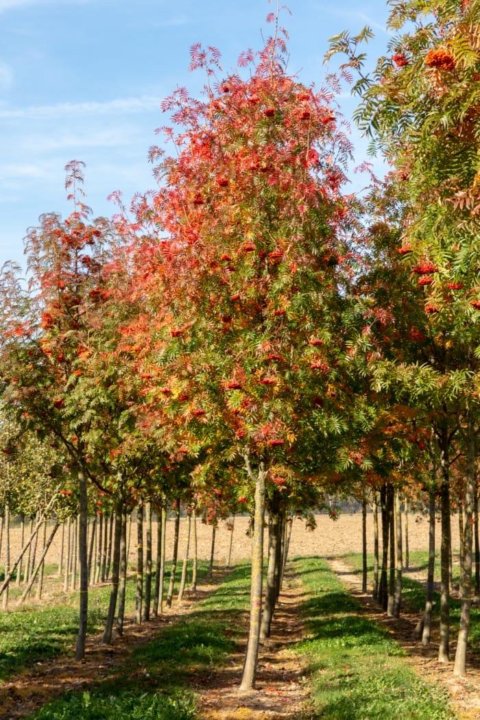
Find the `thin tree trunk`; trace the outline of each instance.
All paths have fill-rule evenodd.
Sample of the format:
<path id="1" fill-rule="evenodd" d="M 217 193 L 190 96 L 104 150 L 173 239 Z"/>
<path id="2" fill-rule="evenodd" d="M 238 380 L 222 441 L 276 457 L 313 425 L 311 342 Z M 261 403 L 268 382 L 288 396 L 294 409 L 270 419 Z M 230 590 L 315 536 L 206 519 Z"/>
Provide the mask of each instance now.
<path id="1" fill-rule="evenodd" d="M 394 489 L 392 485 L 389 485 L 388 490 L 388 502 L 389 524 L 389 546 L 390 550 L 389 567 L 388 599 L 387 612 L 388 616 L 394 616 L 395 588 L 395 525 L 394 502 Z"/>
<path id="2" fill-rule="evenodd" d="M 105 523 L 103 512 L 99 516 L 98 531 L 97 548 L 96 563 L 94 579 L 95 585 L 101 581 L 101 572 L 103 549 L 104 521 Z"/>
<path id="3" fill-rule="evenodd" d="M 472 560 L 473 540 L 472 535 L 475 489 L 475 440 L 474 429 L 471 425 L 469 429 L 468 465 L 465 489 L 465 499 L 464 504 L 465 514 L 464 533 L 460 539 L 463 559 L 463 568 L 461 572 L 462 597 L 460 622 L 454 666 L 454 675 L 461 677 L 465 676 L 468 638 L 470 625 L 473 590 L 472 581 Z"/>
<path id="4" fill-rule="evenodd" d="M 65 524 L 66 523 L 62 522 L 61 529 L 61 535 L 60 554 L 60 558 L 58 566 L 58 577 L 61 578 L 63 573 L 64 560 L 65 540 Z"/>
<path id="5" fill-rule="evenodd" d="M 97 519 L 95 515 L 90 525 L 91 529 L 90 538 L 89 555 L 88 559 L 89 575 L 89 581 L 90 585 L 93 581 L 94 567 L 94 556 L 96 533 Z"/>
<path id="6" fill-rule="evenodd" d="M 76 648 L 76 660 L 84 659 L 87 630 L 88 618 L 88 538 L 87 533 L 88 511 L 88 494 L 87 479 L 83 472 L 80 472 L 78 476 L 79 486 L 79 518 L 78 551 L 80 570 L 79 627 Z"/>
<path id="7" fill-rule="evenodd" d="M 127 515 L 124 511 L 121 516 L 122 521 L 121 530 L 120 555 L 120 567 L 118 611 L 117 618 L 117 630 L 119 635 L 123 635 L 125 612 L 126 596 L 127 574 L 128 569 L 127 558 Z"/>
<path id="8" fill-rule="evenodd" d="M 159 613 L 162 614 L 163 612 L 164 585 L 165 577 L 166 540 L 167 520 L 167 504 L 165 503 L 162 507 L 161 513 L 162 525 L 161 547 L 160 562 L 160 573 L 159 596 Z"/>
<path id="9" fill-rule="evenodd" d="M 38 543 L 38 538 L 40 529 L 44 521 L 43 516 L 40 516 L 38 527 L 38 531 L 35 535 L 32 542 L 32 551 L 30 560 L 31 564 L 30 563 L 29 577 L 31 576 L 36 566 L 36 559 Z"/>
<path id="10" fill-rule="evenodd" d="M 43 550 L 40 558 L 29 580 L 28 584 L 23 593 L 20 599 L 19 603 L 21 604 L 25 601 L 33 586 L 38 574 L 41 570 L 44 565 L 46 555 L 52 543 L 59 526 L 59 522 L 56 521 L 50 535 L 44 544 Z"/>
<path id="11" fill-rule="evenodd" d="M 459 593 L 459 597 L 462 598 L 465 585 L 463 575 L 465 570 L 464 565 L 464 528 L 463 505 L 461 499 L 458 504 L 458 511 L 459 533 L 459 588 L 458 586 Z"/>
<path id="12" fill-rule="evenodd" d="M 215 550 L 216 536 L 216 532 L 217 528 L 216 521 L 213 522 L 212 529 L 211 543 L 210 554 L 210 559 L 209 563 L 208 576 L 211 577 L 213 573 L 214 562 Z"/>
<path id="13" fill-rule="evenodd" d="M 227 563 L 227 564 L 228 569 L 231 565 L 232 554 L 233 542 L 234 533 L 235 521 L 235 515 L 233 515 L 231 524 L 230 529 L 230 534 L 229 547 Z"/>
<path id="14" fill-rule="evenodd" d="M 252 549 L 250 614 L 249 637 L 240 688 L 240 692 L 249 692 L 254 689 L 258 661 L 259 641 L 262 605 L 263 547 L 265 500 L 265 471 L 262 463 L 257 473 L 255 480 L 255 510 L 254 529 Z M 247 458 L 250 478 L 252 476 L 252 470 Z"/>
<path id="15" fill-rule="evenodd" d="M 79 555 L 80 537 L 79 539 L 80 527 L 80 519 L 78 515 L 75 519 L 73 526 L 73 548 L 74 546 L 73 557 L 72 582 L 73 591 L 77 589 L 78 573 Z M 87 566 L 88 564 L 88 543 L 87 545 Z M 87 524 L 88 522 L 88 515 L 87 517 Z"/>
<path id="16" fill-rule="evenodd" d="M 367 501 L 364 493 L 362 501 L 362 593 L 367 593 L 368 577 L 367 547 Z"/>
<path id="17" fill-rule="evenodd" d="M 123 509 L 120 503 L 113 516 L 115 521 L 114 526 L 112 569 L 112 585 L 110 595 L 109 607 L 103 637 L 103 642 L 107 644 L 111 644 L 112 640 L 114 621 L 117 604 L 120 578 L 121 546 L 122 536 L 122 524 Z"/>
<path id="18" fill-rule="evenodd" d="M 275 561 L 275 603 L 276 603 L 280 595 L 282 585 L 282 581 L 284 562 L 284 555 L 286 547 L 286 517 L 284 509 L 279 509 L 279 521 L 277 527 L 276 554 Z"/>
<path id="19" fill-rule="evenodd" d="M 426 646 L 430 644 L 434 590 L 435 560 L 435 542 L 436 520 L 436 490 L 434 485 L 430 490 L 429 495 L 429 540 L 428 563 L 426 598 L 425 608 L 423 618 L 422 641 L 422 645 Z"/>
<path id="20" fill-rule="evenodd" d="M 192 571 L 192 577 L 191 582 L 190 589 L 192 593 L 196 593 L 197 589 L 198 558 L 198 552 L 197 529 L 197 514 L 196 507 L 194 507 L 193 512 L 193 548 Z"/>
<path id="21" fill-rule="evenodd" d="M 476 598 L 480 598 L 480 549 L 479 526 L 479 512 L 478 489 L 478 478 L 475 485 L 474 521 L 474 540 L 475 562 L 475 594 Z"/>
<path id="22" fill-rule="evenodd" d="M 374 544 L 374 567 L 373 572 L 374 576 L 373 597 L 377 602 L 379 599 L 379 535 L 378 512 L 378 495 L 377 491 L 374 491 L 373 514 Z"/>
<path id="23" fill-rule="evenodd" d="M 146 563 L 145 586 L 145 598 L 143 615 L 143 619 L 147 622 L 150 618 L 151 609 L 152 587 L 153 561 L 152 548 L 152 513 L 151 504 L 149 501 L 146 505 L 145 523 L 146 527 Z"/>
<path id="24" fill-rule="evenodd" d="M 448 460 L 443 452 L 441 460 L 442 466 L 441 501 L 441 577 L 440 600 L 440 639 L 438 660 L 441 662 L 448 662 L 449 658 L 450 611 L 450 551 L 451 547 L 450 530 L 450 501 Z"/>
<path id="25" fill-rule="evenodd" d="M 173 598 L 177 564 L 180 524 L 180 502 L 177 500 L 177 505 L 175 518 L 173 552 L 172 563 L 169 586 L 166 601 L 167 607 L 171 607 Z"/>
<path id="26" fill-rule="evenodd" d="M 285 523 L 285 527 L 284 546 L 282 554 L 282 565 L 280 575 L 280 579 L 279 588 L 280 590 L 283 584 L 283 579 L 289 555 L 290 546 L 293 527 L 293 516 L 289 516 Z"/>
<path id="27" fill-rule="evenodd" d="M 405 498 L 404 505 L 404 515 L 405 537 L 405 553 L 404 557 L 405 559 L 405 569 L 409 570 L 410 564 L 409 537 L 409 501 Z"/>
<path id="28" fill-rule="evenodd" d="M 109 516 L 105 515 L 104 518 L 104 533 L 102 549 L 101 568 L 101 583 L 105 582 L 107 578 L 107 559 L 108 545 L 109 523 Z"/>
<path id="29" fill-rule="evenodd" d="M 108 526 L 108 542 L 106 556 L 106 567 L 105 578 L 107 581 L 110 577 L 111 566 L 113 559 L 113 547 L 114 539 L 113 541 L 114 529 L 114 512 L 110 516 Z"/>
<path id="30" fill-rule="evenodd" d="M 161 552 L 162 540 L 162 524 L 161 511 L 156 510 L 157 521 L 156 530 L 156 547 L 155 570 L 155 580 L 153 589 L 152 608 L 152 612 L 154 617 L 158 616 L 159 601 L 160 579 Z"/>
<path id="31" fill-rule="evenodd" d="M 403 559 L 403 545 L 402 541 L 403 537 L 402 528 L 402 516 L 400 494 L 399 490 L 396 490 L 394 502 L 395 504 L 395 521 L 396 543 L 395 572 L 395 586 L 393 612 L 393 616 L 398 618 L 400 615 L 402 594 L 402 581 Z"/>
<path id="32" fill-rule="evenodd" d="M 22 580 L 23 568 L 23 557 L 22 557 L 19 564 L 16 579 L 16 586 L 20 586 Z M 21 515 L 21 547 L 23 547 L 25 542 L 25 517 L 23 513 Z"/>
<path id="33" fill-rule="evenodd" d="M 4 523 L 4 517 L 2 514 L 0 517 L 0 561 L 1 561 L 3 545 L 3 541 Z M 31 519 L 31 523 L 30 534 L 31 534 L 33 526 L 33 522 Z"/>
<path id="34" fill-rule="evenodd" d="M 387 488 L 384 484 L 380 490 L 381 506 L 382 530 L 382 559 L 380 575 L 379 594 L 379 602 L 385 611 L 387 609 L 388 601 L 388 565 L 389 515 L 387 505 Z"/>
<path id="35" fill-rule="evenodd" d="M 10 564 L 11 560 L 10 557 L 11 553 L 10 538 L 10 509 L 8 504 L 6 504 L 4 513 L 5 515 L 5 551 L 4 574 L 4 582 L 1 589 L 5 586 L 3 594 L 3 609 L 8 610 L 9 592 L 9 583 L 6 584 L 7 578 L 11 578 L 12 574 L 10 570 Z"/>
<path id="36" fill-rule="evenodd" d="M 44 578 L 45 562 L 45 557 L 46 553 L 45 551 L 47 540 L 47 519 L 43 525 L 42 544 L 42 559 L 39 565 L 40 565 L 38 577 L 38 582 L 36 596 L 37 600 L 41 600 L 43 591 Z M 55 530 L 55 533 L 58 527 L 58 523 Z"/>
<path id="37" fill-rule="evenodd" d="M 268 523 L 268 558 L 265 600 L 261 622 L 260 631 L 260 639 L 263 640 L 270 636 L 271 628 L 271 624 L 274 612 L 276 599 L 276 571 L 278 532 L 279 519 L 278 504 L 273 498 Z"/>
<path id="38" fill-rule="evenodd" d="M 68 592 L 69 588 L 69 577 L 71 558 L 71 519 L 69 516 L 67 519 L 67 527 L 66 531 L 67 539 L 67 550 L 65 563 L 64 568 L 64 592 Z"/>
<path id="39" fill-rule="evenodd" d="M 8 587 L 13 577 L 17 567 L 26 552 L 31 546 L 43 522 L 43 516 L 40 521 L 38 521 L 29 538 L 22 548 L 20 552 L 5 578 L 0 588 L 0 595 L 2 595 Z M 6 536 L 7 524 L 7 520 L 10 520 L 6 513 L 5 518 L 5 534 Z"/>
<path id="40" fill-rule="evenodd" d="M 190 546 L 191 533 L 192 519 L 191 512 L 188 515 L 188 521 L 187 538 L 184 558 L 183 562 L 181 578 L 179 590 L 178 595 L 178 601 L 181 602 L 182 601 L 185 589 L 187 574 Z"/>
<path id="41" fill-rule="evenodd" d="M 140 502 L 137 508 L 137 561 L 136 584 L 136 621 L 138 625 L 142 622 L 143 614 L 143 601 L 144 563 L 143 540 L 143 521 L 144 515 L 143 502 Z"/>

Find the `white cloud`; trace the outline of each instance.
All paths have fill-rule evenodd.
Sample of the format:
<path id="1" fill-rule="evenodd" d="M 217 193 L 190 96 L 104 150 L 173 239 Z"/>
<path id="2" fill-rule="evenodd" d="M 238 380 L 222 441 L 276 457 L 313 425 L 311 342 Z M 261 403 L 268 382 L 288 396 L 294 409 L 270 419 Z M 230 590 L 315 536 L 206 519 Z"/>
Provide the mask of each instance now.
<path id="1" fill-rule="evenodd" d="M 98 101 L 92 101 L 31 106 L 23 108 L 10 108 L 0 107 L 0 119 L 47 119 L 71 116 L 95 116 L 113 114 L 125 114 L 142 112 L 160 108 L 160 98 L 151 96 L 139 96 L 141 97 L 119 98 L 104 102 Z"/>
<path id="2" fill-rule="evenodd" d="M 0 62 L 0 90 L 4 90 L 8 89 L 12 86 L 13 80 L 13 73 L 11 69 L 6 63 Z"/>
<path id="3" fill-rule="evenodd" d="M 0 165 L 0 181 L 11 178 L 36 179 L 48 176 L 48 171 L 46 168 L 36 164 L 30 163 L 14 163 L 10 164 Z"/>
<path id="4" fill-rule="evenodd" d="M 20 144 L 21 148 L 29 152 L 42 153 L 46 153 L 65 150 L 71 148 L 81 149 L 94 148 L 104 148 L 127 147 L 134 141 L 139 132 L 135 128 L 121 127 L 114 127 L 106 129 L 92 129 L 75 132 L 62 132 L 49 136 L 45 134 L 39 135 L 28 135 L 21 139 Z"/>

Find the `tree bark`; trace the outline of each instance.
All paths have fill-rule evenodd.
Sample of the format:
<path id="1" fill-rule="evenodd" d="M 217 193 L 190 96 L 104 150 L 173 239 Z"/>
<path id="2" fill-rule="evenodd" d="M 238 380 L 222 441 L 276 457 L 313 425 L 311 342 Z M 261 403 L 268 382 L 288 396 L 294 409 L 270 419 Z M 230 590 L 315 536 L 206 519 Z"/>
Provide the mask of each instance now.
<path id="1" fill-rule="evenodd" d="M 160 573 L 159 596 L 159 613 L 162 614 L 163 612 L 164 584 L 165 580 L 165 570 L 166 548 L 166 541 L 167 519 L 168 515 L 167 510 L 167 504 L 165 503 L 162 507 L 161 513 L 162 521 L 161 553 L 160 558 Z"/>
<path id="2" fill-rule="evenodd" d="M 187 573 L 189 556 L 190 544 L 191 532 L 192 518 L 190 512 L 188 515 L 188 521 L 187 538 L 184 558 L 183 562 L 181 578 L 179 590 L 178 595 L 178 601 L 181 602 L 182 601 L 185 589 Z"/>
<path id="3" fill-rule="evenodd" d="M 364 493 L 362 501 L 362 592 L 367 594 L 368 576 L 367 547 L 367 501 Z"/>
<path id="4" fill-rule="evenodd" d="M 90 541 L 88 562 L 89 572 L 89 583 L 91 584 L 93 581 L 94 559 L 94 554 L 96 533 L 97 519 L 95 515 L 90 525 L 91 529 L 90 536 Z"/>
<path id="5" fill-rule="evenodd" d="M 434 485 L 429 492 L 429 540 L 428 563 L 427 581 L 425 611 L 424 609 L 422 636 L 422 645 L 426 646 L 430 644 L 434 590 L 435 560 L 435 544 L 436 522 L 436 490 Z"/>
<path id="6" fill-rule="evenodd" d="M 64 561 L 65 539 L 65 522 L 62 522 L 61 529 L 61 535 L 60 554 L 60 558 L 58 568 L 58 577 L 61 578 L 63 573 Z"/>
<path id="7" fill-rule="evenodd" d="M 395 506 L 395 521 L 396 545 L 395 568 L 395 586 L 393 612 L 394 617 L 399 617 L 400 615 L 402 594 L 402 581 L 403 559 L 403 543 L 401 502 L 399 490 L 395 490 L 395 496 L 394 500 Z"/>
<path id="8" fill-rule="evenodd" d="M 404 514 L 405 536 L 405 569 L 409 570 L 410 564 L 409 537 L 409 501 L 405 498 L 404 505 Z"/>
<path id="9" fill-rule="evenodd" d="M 235 515 L 233 515 L 230 530 L 229 550 L 228 552 L 227 567 L 229 568 L 231 565 L 232 552 L 235 521 Z"/>
<path id="10" fill-rule="evenodd" d="M 389 540 L 390 544 L 389 573 L 388 593 L 387 616 L 394 616 L 395 589 L 395 524 L 394 501 L 394 495 L 395 491 L 392 485 L 388 485 L 388 503 L 389 525 Z"/>
<path id="11" fill-rule="evenodd" d="M 137 508 L 137 561 L 136 584 L 136 621 L 138 625 L 142 622 L 143 614 L 143 599 L 144 563 L 143 540 L 143 519 L 144 515 L 143 504 L 141 501 Z"/>
<path id="12" fill-rule="evenodd" d="M 13 574 L 10 569 L 11 556 L 10 533 L 10 509 L 8 504 L 6 504 L 4 512 L 5 536 L 5 543 L 4 541 L 5 549 L 4 576 L 4 581 L 2 586 L 3 592 L 3 609 L 8 610 L 9 592 L 9 582 L 6 584 L 7 578 L 11 579 Z"/>
<path id="13" fill-rule="evenodd" d="M 110 577 L 110 574 L 113 554 L 112 553 L 113 542 L 114 528 L 114 515 L 113 512 L 110 516 L 108 524 L 108 540 L 106 556 L 106 565 L 105 578 L 106 582 Z"/>
<path id="14" fill-rule="evenodd" d="M 114 527 L 112 570 L 112 585 L 110 594 L 109 607 L 103 637 L 103 642 L 110 645 L 112 641 L 113 629 L 118 597 L 120 574 L 121 550 L 123 509 L 121 505 L 119 504 L 114 515 L 115 522 Z"/>
<path id="15" fill-rule="evenodd" d="M 104 516 L 102 511 L 99 516 L 98 527 L 97 551 L 96 558 L 96 562 L 94 579 L 95 585 L 101 581 L 101 571 L 103 551 L 104 522 Z"/>
<path id="16" fill-rule="evenodd" d="M 208 576 L 211 577 L 213 573 L 214 561 L 215 552 L 216 534 L 217 524 L 215 520 L 212 526 L 211 545 L 209 567 L 208 572 Z"/>
<path id="17" fill-rule="evenodd" d="M 478 479 L 476 479 L 475 488 L 474 517 L 474 535 L 475 569 L 475 594 L 476 598 L 480 598 L 480 549 L 479 526 L 479 513 L 478 490 Z"/>
<path id="18" fill-rule="evenodd" d="M 173 553 L 172 562 L 169 585 L 166 601 L 167 607 L 171 607 L 173 598 L 176 575 L 176 571 L 178 556 L 178 551 L 180 527 L 180 515 L 181 511 L 180 502 L 177 501 L 174 529 L 174 534 Z"/>
<path id="19" fill-rule="evenodd" d="M 265 502 L 265 471 L 262 463 L 257 472 L 255 480 L 255 509 L 254 528 L 252 549 L 251 584 L 249 636 L 240 689 L 240 693 L 251 692 L 254 688 L 258 661 L 259 641 L 262 605 L 263 557 L 263 546 Z M 253 473 L 247 457 L 247 464 L 251 478 Z"/>
<path id="20" fill-rule="evenodd" d="M 450 611 L 450 553 L 451 547 L 450 524 L 450 499 L 448 453 L 444 449 L 441 455 L 441 461 L 442 479 L 440 491 L 441 503 L 441 573 L 440 604 L 440 639 L 438 660 L 441 662 L 448 662 L 449 658 Z"/>
<path id="21" fill-rule="evenodd" d="M 192 593 L 196 593 L 197 589 L 198 558 L 198 552 L 197 529 L 197 514 L 196 507 L 194 507 L 193 512 L 193 548 L 192 571 L 192 577 L 191 582 L 190 589 Z"/>
<path id="22" fill-rule="evenodd" d="M 46 553 L 45 548 L 48 550 L 48 547 L 46 548 L 47 538 L 47 520 L 46 518 L 43 526 L 42 543 L 42 553 L 41 560 L 39 564 L 40 566 L 38 576 L 38 580 L 37 591 L 36 596 L 37 600 L 41 600 L 43 591 L 44 577 L 45 563 L 45 559 Z"/>
<path id="23" fill-rule="evenodd" d="M 48 539 L 44 544 L 43 551 L 39 561 L 36 566 L 22 595 L 19 602 L 21 605 L 25 601 L 32 588 L 38 574 L 44 564 L 45 558 L 53 540 L 58 529 L 59 525 L 58 520 L 54 525 L 54 526 Z"/>
<path id="24" fill-rule="evenodd" d="M 67 526 L 66 530 L 67 540 L 66 557 L 64 567 L 64 592 L 68 592 L 69 588 L 69 578 L 71 558 L 71 519 L 69 516 L 67 519 Z"/>
<path id="25" fill-rule="evenodd" d="M 460 627 L 458 635 L 453 675 L 463 677 L 466 672 L 466 662 L 468 639 L 471 616 L 471 607 L 473 594 L 472 575 L 472 560 L 473 540 L 472 535 L 476 479 L 475 474 L 475 431 L 471 422 L 469 430 L 468 446 L 468 463 L 464 503 L 465 515 L 464 530 L 461 542 L 463 561 L 463 567 L 461 573 L 462 597 L 460 621 Z"/>
<path id="26" fill-rule="evenodd" d="M 78 545 L 78 552 L 80 568 L 80 591 L 79 614 L 79 628 L 76 647 L 76 660 L 84 659 L 88 617 L 88 539 L 87 534 L 88 508 L 87 479 L 83 472 L 80 472 L 78 477 L 79 485 L 79 522 Z"/>
<path id="27" fill-rule="evenodd" d="M 16 586 L 20 586 L 22 580 L 23 568 L 23 555 L 19 562 L 16 578 Z M 23 513 L 21 515 L 21 541 L 20 546 L 23 547 L 25 542 L 25 517 Z"/>
<path id="28" fill-rule="evenodd" d="M 145 584 L 145 598 L 143 615 L 143 619 L 147 622 L 150 618 L 151 609 L 152 587 L 153 559 L 152 554 L 152 513 L 151 504 L 149 501 L 146 505 L 145 521 L 146 529 L 146 554 L 145 559 L 146 563 Z"/>
<path id="29" fill-rule="evenodd" d="M 6 575 L 4 580 L 0 588 L 0 595 L 2 595 L 10 583 L 12 579 L 16 569 L 22 558 L 26 552 L 31 546 L 41 526 L 44 521 L 42 517 L 37 523 L 30 536 L 26 543 L 25 543 L 15 561 L 10 569 L 10 572 Z M 9 519 L 6 516 L 5 520 Z"/>
<path id="30" fill-rule="evenodd" d="M 389 520 L 389 515 L 387 505 L 387 489 L 386 485 L 383 485 L 380 491 L 382 528 L 382 559 L 380 575 L 379 594 L 379 602 L 385 611 L 387 609 L 388 601 L 388 564 Z"/>
<path id="31" fill-rule="evenodd" d="M 268 525 L 268 560 L 266 584 L 266 591 L 260 630 L 260 639 L 263 640 L 270 636 L 272 619 L 273 617 L 277 595 L 276 571 L 276 567 L 278 556 L 277 551 L 278 539 L 278 527 L 280 523 L 278 508 L 278 502 L 275 502 L 276 498 L 274 498 L 271 503 Z"/>
<path id="32" fill-rule="evenodd" d="M 123 635 L 125 612 L 126 596 L 127 574 L 128 570 L 127 557 L 127 513 L 122 511 L 122 523 L 120 549 L 120 567 L 119 590 L 119 604 L 116 627 L 119 635 Z"/>
<path id="33" fill-rule="evenodd" d="M 77 587 L 78 564 L 79 556 L 79 517 L 77 516 L 73 524 L 73 551 L 72 574 L 72 586 L 75 591 Z"/>
<path id="34" fill-rule="evenodd" d="M 374 574 L 373 597 L 377 602 L 379 599 L 379 535 L 378 512 L 378 494 L 376 490 L 374 491 L 373 514 L 374 544 Z"/>

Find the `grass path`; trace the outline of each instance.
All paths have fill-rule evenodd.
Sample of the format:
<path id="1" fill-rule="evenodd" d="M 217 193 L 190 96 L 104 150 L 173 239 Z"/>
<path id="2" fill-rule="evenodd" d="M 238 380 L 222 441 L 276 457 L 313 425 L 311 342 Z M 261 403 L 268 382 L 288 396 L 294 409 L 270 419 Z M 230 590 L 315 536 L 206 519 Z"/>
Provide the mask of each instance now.
<path id="1" fill-rule="evenodd" d="M 421 678 L 410 662 L 406 649 L 392 637 L 382 621 L 382 614 L 378 609 L 373 613 L 344 585 L 346 566 L 330 566 L 324 559 L 311 558 L 296 560 L 296 567 L 311 595 L 303 608 L 309 637 L 298 646 L 298 651 L 308 658 L 313 689 L 313 709 L 307 717 L 312 719 L 331 720 L 449 720 L 456 717 L 449 705 L 447 693 L 437 685 Z"/>
<path id="2" fill-rule="evenodd" d="M 427 648 L 413 638 L 413 631 L 424 608 L 425 600 L 425 582 L 427 569 L 427 553 L 416 552 L 411 560 L 411 570 L 404 574 L 402 595 L 404 603 L 400 620 L 389 619 L 378 607 L 369 594 L 363 597 L 360 591 L 361 579 L 361 556 L 357 554 L 347 556 L 342 560 L 344 573 L 343 578 L 366 606 L 371 608 L 371 612 L 377 613 L 379 619 L 404 645 L 418 671 L 431 680 L 441 684 L 448 692 L 458 717 L 462 720 L 480 720 L 480 654 L 479 650 L 480 634 L 480 607 L 476 606 L 472 607 L 472 622 L 470 634 L 471 648 L 468 656 L 467 675 L 464 679 L 455 678 L 452 673 L 456 639 L 458 630 L 460 611 L 460 601 L 455 590 L 451 599 L 451 613 L 450 654 L 452 662 L 447 664 L 437 663 L 439 633 L 438 626 L 440 597 L 437 591 L 434 595 L 434 603 L 432 641 Z M 454 584 L 458 579 L 458 567 L 454 566 Z M 370 578 L 372 572 L 371 559 L 369 557 L 369 568 Z M 440 569 L 436 566 L 436 578 Z"/>
<path id="3" fill-rule="evenodd" d="M 238 696 L 248 624 L 249 566 L 237 565 L 231 572 L 218 574 L 213 584 L 201 588 L 200 597 L 176 609 L 169 615 L 138 627 L 131 624 L 125 637 L 106 649 L 97 638 L 90 638 L 86 663 L 79 663 L 64 655 L 19 674 L 0 687 L 0 720 L 27 718 L 34 720 L 235 720 L 437 720 L 451 720 L 456 717 L 449 705 L 446 691 L 420 677 L 408 657 L 405 637 L 397 642 L 381 611 L 364 602 L 355 586 L 359 581 L 357 572 L 340 561 L 333 569 L 324 558 L 303 558 L 291 561 L 275 618 L 272 636 L 260 651 L 257 691 L 247 696 Z"/>
<path id="4" fill-rule="evenodd" d="M 255 692 L 247 695 L 238 695 L 242 673 L 246 642 L 248 617 L 245 612 L 243 619 L 243 631 L 236 642 L 235 651 L 230 655 L 226 664 L 217 671 L 203 688 L 199 688 L 199 717 L 203 720 L 300 720 L 305 717 L 304 709 L 309 699 L 306 659 L 295 651 L 295 645 L 305 632 L 303 616 L 301 610 L 306 598 L 305 591 L 298 575 L 289 570 L 284 579 L 284 585 L 273 621 L 271 637 L 261 645 Z"/>
<path id="5" fill-rule="evenodd" d="M 111 647 L 103 646 L 100 635 L 88 638 L 86 659 L 82 662 L 75 661 L 71 655 L 63 655 L 40 664 L 15 676 L 0 687 L 0 716 L 2 720 L 30 717 L 45 720 L 89 720 L 101 718 L 107 720 L 128 719 L 189 720 L 194 717 L 194 702 L 189 688 L 191 673 L 206 672 L 218 659 L 222 661 L 233 645 L 226 633 L 229 617 L 233 622 L 239 613 L 235 587 L 248 585 L 248 573 L 245 566 L 240 566 L 226 576 L 221 572 L 212 584 L 202 584 L 195 598 L 186 601 L 160 617 L 138 626 L 131 622 L 127 623 L 124 638 L 117 638 Z M 220 604 L 223 618 L 217 617 Z M 227 585 L 231 592 L 223 594 Z M 212 600 L 217 592 L 220 598 Z"/>

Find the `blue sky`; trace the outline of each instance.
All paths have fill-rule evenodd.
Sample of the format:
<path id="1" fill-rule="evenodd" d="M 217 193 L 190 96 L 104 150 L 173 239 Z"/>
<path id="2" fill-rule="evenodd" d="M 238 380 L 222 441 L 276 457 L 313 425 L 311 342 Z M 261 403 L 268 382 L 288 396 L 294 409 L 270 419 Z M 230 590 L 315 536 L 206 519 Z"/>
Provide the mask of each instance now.
<path id="1" fill-rule="evenodd" d="M 232 69 L 241 50 L 260 47 L 265 16 L 272 7 L 266 0 L 85 0 L 0 0 L 0 264 L 10 259 L 23 262 L 23 238 L 28 227 L 36 224 L 40 213 L 51 211 L 68 213 L 64 189 L 64 166 L 71 158 L 85 160 L 87 200 L 97 216 L 114 212 L 106 197 L 114 190 L 122 190 L 126 199 L 155 185 L 147 158 L 148 147 L 156 142 L 155 128 L 166 123 L 159 109 L 160 100 L 180 84 L 197 93 L 202 83 L 201 75 L 188 72 L 190 46 L 197 41 L 220 48 L 225 68 Z M 303 81 L 321 84 L 326 72 L 322 59 L 330 36 L 344 29 L 356 31 L 366 24 L 372 25 L 377 37 L 369 46 L 373 58 L 384 51 L 389 36 L 385 30 L 386 0 L 288 0 L 292 17 L 283 16 L 291 36 L 289 69 Z M 352 130 L 358 162 L 365 158 L 366 143 Z M 340 101 L 347 119 L 355 106 L 355 101 L 346 96 Z"/>

